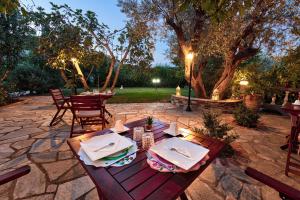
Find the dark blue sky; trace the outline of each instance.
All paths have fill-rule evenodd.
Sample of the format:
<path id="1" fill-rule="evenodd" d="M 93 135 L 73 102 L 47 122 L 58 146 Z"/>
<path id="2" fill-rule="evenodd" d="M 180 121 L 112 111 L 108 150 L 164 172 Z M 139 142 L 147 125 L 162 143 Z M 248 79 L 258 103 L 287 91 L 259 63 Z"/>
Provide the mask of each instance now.
<path id="1" fill-rule="evenodd" d="M 67 4 L 71 7 L 75 9 L 75 8 L 79 8 L 85 11 L 90 10 L 96 13 L 98 16 L 99 21 L 103 22 L 113 29 L 118 29 L 124 27 L 125 22 L 127 17 L 122 13 L 120 11 L 119 7 L 117 7 L 117 0 L 52 0 L 50 1 L 56 4 Z M 168 64 L 169 61 L 164 54 L 168 46 L 162 41 L 157 41 L 155 50 L 154 55 L 154 61 L 153 65 L 160 64 Z M 23 4 L 28 4 L 30 8 L 33 5 L 37 7 L 40 6 L 47 10 L 51 9 L 50 8 L 49 0 L 22 0 Z"/>

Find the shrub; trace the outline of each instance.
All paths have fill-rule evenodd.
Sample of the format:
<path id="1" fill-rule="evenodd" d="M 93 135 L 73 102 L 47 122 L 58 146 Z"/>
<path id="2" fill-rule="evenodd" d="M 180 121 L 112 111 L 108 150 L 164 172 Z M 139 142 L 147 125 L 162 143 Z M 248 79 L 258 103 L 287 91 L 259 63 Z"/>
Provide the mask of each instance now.
<path id="1" fill-rule="evenodd" d="M 7 92 L 4 88 L 0 86 L 0 106 L 4 105 L 8 103 L 8 96 Z"/>
<path id="2" fill-rule="evenodd" d="M 24 66 L 17 66 L 12 72 L 9 78 L 9 84 L 13 83 L 16 90 L 26 90 L 35 91 L 38 93 L 46 93 L 51 88 L 57 88 L 62 86 L 63 85 L 58 73 L 55 70 L 46 68 L 42 69 L 38 67 Z"/>
<path id="3" fill-rule="evenodd" d="M 234 117 L 237 123 L 238 124 L 242 126 L 249 127 L 249 128 L 256 127 L 259 117 L 260 117 L 258 113 L 247 108 L 242 104 L 236 109 L 234 113 Z"/>
<path id="4" fill-rule="evenodd" d="M 203 112 L 204 128 L 194 128 L 194 132 L 214 138 L 222 141 L 225 143 L 225 147 L 222 153 L 221 154 L 222 157 L 229 157 L 234 155 L 234 150 L 231 146 L 230 144 L 238 138 L 238 134 L 237 136 L 233 131 L 232 133 L 232 127 L 231 127 L 226 123 L 222 123 L 219 119 L 219 114 L 212 111 L 206 111 L 208 112 Z"/>

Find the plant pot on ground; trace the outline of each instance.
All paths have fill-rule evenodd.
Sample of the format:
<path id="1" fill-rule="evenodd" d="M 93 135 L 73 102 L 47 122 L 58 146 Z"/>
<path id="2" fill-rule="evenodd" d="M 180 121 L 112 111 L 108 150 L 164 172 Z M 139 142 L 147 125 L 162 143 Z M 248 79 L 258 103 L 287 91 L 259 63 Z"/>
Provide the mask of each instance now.
<path id="1" fill-rule="evenodd" d="M 244 103 L 247 108 L 256 112 L 260 109 L 262 102 L 262 95 L 258 94 L 247 94 L 244 98 Z"/>
<path id="2" fill-rule="evenodd" d="M 152 129 L 153 121 L 153 117 L 147 117 L 146 122 L 146 123 L 145 127 L 146 131 L 151 131 Z"/>

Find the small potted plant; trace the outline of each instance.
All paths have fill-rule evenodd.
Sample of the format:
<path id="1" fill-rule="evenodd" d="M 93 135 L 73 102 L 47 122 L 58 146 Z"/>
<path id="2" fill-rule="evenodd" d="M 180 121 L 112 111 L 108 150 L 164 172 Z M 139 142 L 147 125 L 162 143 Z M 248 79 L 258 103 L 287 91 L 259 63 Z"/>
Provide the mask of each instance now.
<path id="1" fill-rule="evenodd" d="M 145 126 L 146 131 L 151 131 L 152 130 L 153 118 L 154 117 L 149 117 L 151 116 L 147 117 L 146 124 L 146 128 Z"/>

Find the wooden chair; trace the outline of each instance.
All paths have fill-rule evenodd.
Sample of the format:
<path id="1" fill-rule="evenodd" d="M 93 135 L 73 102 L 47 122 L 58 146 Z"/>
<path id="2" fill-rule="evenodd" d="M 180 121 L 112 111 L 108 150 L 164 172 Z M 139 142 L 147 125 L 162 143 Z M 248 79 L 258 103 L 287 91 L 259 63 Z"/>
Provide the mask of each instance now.
<path id="1" fill-rule="evenodd" d="M 10 172 L 6 173 L 2 175 L 0 175 L 0 185 L 7 183 L 16 179 L 25 175 L 29 173 L 31 169 L 30 170 L 30 166 L 26 165 L 27 166 L 24 166 Z M 28 187 L 30 187 L 29 185 Z"/>
<path id="2" fill-rule="evenodd" d="M 279 192 L 279 195 L 281 199 L 286 200 L 300 200 L 300 191 L 287 185 L 260 172 L 252 168 L 248 167 L 245 171 L 246 174 L 251 177 L 274 189 Z"/>
<path id="3" fill-rule="evenodd" d="M 103 105 L 103 101 L 100 97 L 95 95 L 87 96 L 83 96 L 77 95 L 79 96 L 71 96 L 71 106 L 73 114 L 72 124 L 71 129 L 70 137 L 72 137 L 74 133 L 74 126 L 75 120 L 79 119 L 80 124 L 83 129 L 85 125 L 97 125 L 101 124 L 102 125 L 102 129 L 105 128 L 106 122 L 104 112 L 105 114 L 105 108 Z M 85 133 L 89 131 L 84 131 Z"/>
<path id="4" fill-rule="evenodd" d="M 62 93 L 61 89 L 50 89 L 50 92 L 54 102 L 57 108 L 57 111 L 52 120 L 50 123 L 50 127 L 51 126 L 58 124 L 62 119 L 66 111 L 69 109 L 71 110 L 71 107 L 69 103 L 70 99 L 69 97 L 64 97 L 63 93 Z M 59 113 L 62 111 L 63 111 L 61 114 Z"/>
<path id="5" fill-rule="evenodd" d="M 300 157 L 298 153 L 297 155 L 297 151 L 299 147 L 298 137 L 299 133 L 299 123 L 297 123 L 297 126 L 292 126 L 291 131 L 291 132 L 288 144 L 288 151 L 286 164 L 285 173 L 287 177 L 289 174 L 290 173 L 300 176 Z"/>

